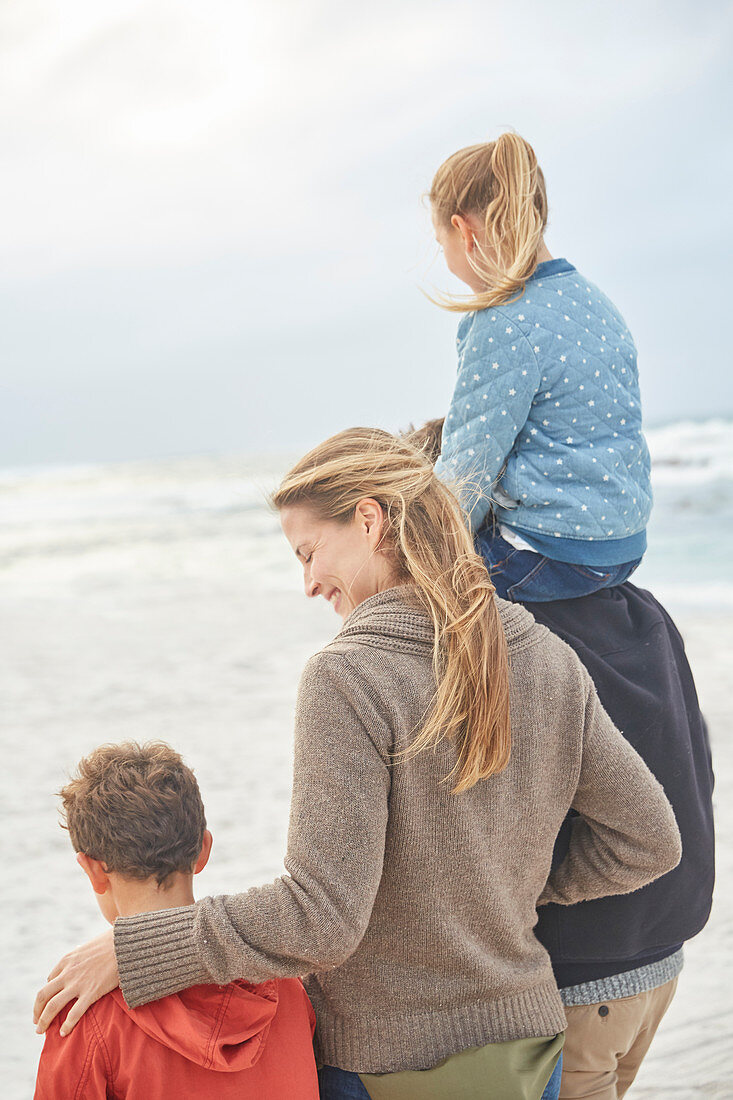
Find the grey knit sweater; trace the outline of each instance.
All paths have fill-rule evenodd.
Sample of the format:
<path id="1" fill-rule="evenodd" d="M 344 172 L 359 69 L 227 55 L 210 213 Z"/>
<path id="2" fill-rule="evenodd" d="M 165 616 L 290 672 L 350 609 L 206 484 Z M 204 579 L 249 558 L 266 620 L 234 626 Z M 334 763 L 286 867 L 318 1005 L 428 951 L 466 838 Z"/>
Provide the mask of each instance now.
<path id="1" fill-rule="evenodd" d="M 194 906 L 117 919 L 115 941 L 123 994 L 132 1007 L 195 984 L 244 978 L 257 982 L 277 976 L 303 976 L 317 1015 L 317 1052 L 323 1061 L 347 1070 L 376 1073 L 429 1067 L 450 1054 L 485 1043 L 556 1034 L 566 1023 L 547 954 L 532 933 L 538 902 L 568 903 L 636 889 L 674 867 L 680 858 L 679 836 L 671 809 L 658 783 L 603 711 L 587 673 L 571 649 L 518 606 L 499 601 L 511 662 L 512 754 L 507 769 L 457 796 L 442 781 L 456 761 L 452 743 L 405 761 L 392 755 L 409 745 L 434 694 L 431 621 L 404 586 L 374 595 L 355 609 L 335 639 L 305 665 L 296 716 L 294 779 L 285 876 L 247 893 L 203 899 Z M 550 875 L 553 841 L 570 806 L 579 812 L 566 858 Z"/>

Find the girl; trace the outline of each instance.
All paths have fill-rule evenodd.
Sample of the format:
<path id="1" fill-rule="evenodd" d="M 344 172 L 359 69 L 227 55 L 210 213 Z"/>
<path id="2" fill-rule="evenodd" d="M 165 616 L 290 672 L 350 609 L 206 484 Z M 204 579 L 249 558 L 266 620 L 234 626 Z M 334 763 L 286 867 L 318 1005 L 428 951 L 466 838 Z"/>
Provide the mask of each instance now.
<path id="1" fill-rule="evenodd" d="M 484 563 L 474 551 L 460 506 L 422 453 L 382 431 L 354 428 L 319 445 L 290 471 L 273 498 L 286 536 L 303 568 L 307 596 L 323 596 L 345 622 L 336 639 L 308 662 L 301 682 L 296 719 L 293 795 L 285 875 L 270 885 L 176 909 L 117 919 L 114 932 L 66 956 L 36 1000 L 41 1029 L 74 996 L 66 1026 L 119 980 L 132 1008 L 194 984 L 303 975 L 316 1012 L 321 1097 L 472 1099 L 489 1094 L 497 1100 L 556 1098 L 564 1016 L 547 953 L 533 935 L 537 905 L 632 891 L 674 867 L 680 856 L 677 827 L 662 789 L 602 710 L 589 678 L 572 651 L 519 607 L 497 600 Z M 554 838 L 571 805 L 578 813 L 565 858 L 551 871 Z"/>
<path id="2" fill-rule="evenodd" d="M 577 596 L 625 581 L 638 564 L 646 547 L 645 530 L 651 507 L 650 460 L 642 432 L 635 346 L 622 317 L 608 298 L 565 259 L 553 259 L 544 243 L 547 203 L 544 179 L 531 146 L 515 133 L 504 133 L 494 142 L 472 146 L 455 153 L 438 169 L 429 192 L 434 228 L 449 269 L 474 292 L 465 299 L 442 299 L 444 307 L 465 314 L 458 328 L 458 376 L 443 435 L 438 475 L 459 484 L 479 550 L 491 566 L 498 593 L 513 600 L 538 601 Z"/>

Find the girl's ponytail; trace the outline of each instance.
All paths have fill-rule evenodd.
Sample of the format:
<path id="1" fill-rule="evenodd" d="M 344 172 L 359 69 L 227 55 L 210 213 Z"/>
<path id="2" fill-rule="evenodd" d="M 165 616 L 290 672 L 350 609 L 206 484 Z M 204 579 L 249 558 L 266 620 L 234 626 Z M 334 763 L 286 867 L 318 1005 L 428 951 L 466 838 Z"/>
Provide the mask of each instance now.
<path id="1" fill-rule="evenodd" d="M 486 249 L 478 245 L 469 261 L 487 289 L 467 298 L 442 297 L 440 304 L 452 311 L 464 312 L 499 305 L 519 295 L 535 269 L 548 214 L 545 182 L 533 148 L 516 133 L 506 132 L 493 142 L 466 148 L 454 154 L 437 170 L 429 196 L 435 215 L 447 226 L 454 214 L 478 216 L 485 223 Z"/>

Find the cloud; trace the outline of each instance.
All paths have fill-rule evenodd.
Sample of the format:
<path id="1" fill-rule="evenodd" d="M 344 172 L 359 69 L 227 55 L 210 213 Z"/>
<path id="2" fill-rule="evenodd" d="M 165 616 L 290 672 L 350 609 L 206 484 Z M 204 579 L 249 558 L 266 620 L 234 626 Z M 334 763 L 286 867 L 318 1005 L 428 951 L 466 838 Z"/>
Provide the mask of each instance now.
<path id="1" fill-rule="evenodd" d="M 365 207 L 376 176 L 387 182 L 410 167 L 400 153 L 445 155 L 463 133 L 469 141 L 525 119 L 529 130 L 572 144 L 572 133 L 658 94 L 693 84 L 723 51 L 731 20 L 697 17 L 695 27 L 655 5 L 607 10 L 579 3 L 499 3 L 376 4 L 365 14 L 345 4 L 190 2 L 98 3 L 71 0 L 62 7 L 38 0 L 25 4 L 5 38 L 0 136 L 4 202 L 16 212 L 4 243 L 16 272 L 29 275 L 86 264 L 140 262 L 211 255 L 236 246 L 267 253 L 279 238 L 284 248 L 313 249 L 324 223 Z M 421 190 L 431 171 L 422 177 L 409 183 Z"/>
<path id="2" fill-rule="evenodd" d="M 627 309 L 652 369 L 649 407 L 672 409 L 669 371 L 680 379 L 691 356 L 704 361 L 699 400 L 720 400 L 713 335 L 700 347 L 694 332 L 666 332 L 665 288 L 673 270 L 697 272 L 683 291 L 699 310 L 721 308 L 731 231 L 727 200 L 731 158 L 723 140 L 733 8 L 723 5 L 521 0 L 375 0 L 367 10 L 332 0 L 140 0 L 26 1 L 0 8 L 0 198 L 6 211 L 4 285 L 12 351 L 11 386 L 69 399 L 68 423 L 49 450 L 82 445 L 97 407 L 96 436 L 123 454 L 131 432 L 115 431 L 103 392 L 116 392 L 118 409 L 165 409 L 177 375 L 188 381 L 160 438 L 180 450 L 202 443 L 196 423 L 218 424 L 216 439 L 266 438 L 265 412 L 289 386 L 299 405 L 279 412 L 282 433 L 299 432 L 307 415 L 326 430 L 380 409 L 399 422 L 419 415 L 409 396 L 417 387 L 426 414 L 442 408 L 450 388 L 453 321 L 422 301 L 418 285 L 447 285 L 419 199 L 441 159 L 459 147 L 513 127 L 533 141 L 550 184 L 551 247 L 569 256 Z M 149 413 L 146 453 L 160 433 L 157 417 Z M 199 387 L 216 378 L 216 388 L 202 398 Z"/>

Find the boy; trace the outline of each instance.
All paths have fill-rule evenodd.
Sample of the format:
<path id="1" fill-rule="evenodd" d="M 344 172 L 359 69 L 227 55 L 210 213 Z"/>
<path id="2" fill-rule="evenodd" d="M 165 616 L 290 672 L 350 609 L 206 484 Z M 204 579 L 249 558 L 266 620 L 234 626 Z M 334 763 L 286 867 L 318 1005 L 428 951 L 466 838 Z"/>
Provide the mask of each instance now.
<path id="1" fill-rule="evenodd" d="M 200 985 L 134 1010 L 127 1007 L 119 988 L 97 1001 L 67 1037 L 59 1035 L 65 1011 L 49 1027 L 39 1065 L 35 1100 L 59 1100 L 70 1097 L 152 1100 L 159 1097 L 252 1098 L 275 1100 L 318 1100 L 318 1086 L 312 1044 L 315 1015 L 299 980 L 283 979 L 255 985 L 239 980 L 226 985 Z M 176 752 L 164 743 L 102 745 L 80 762 L 77 775 L 60 791 L 66 823 L 80 865 L 89 879 L 104 917 L 112 924 L 118 917 L 193 904 L 192 877 L 207 864 L 212 841 L 195 777 Z"/>

